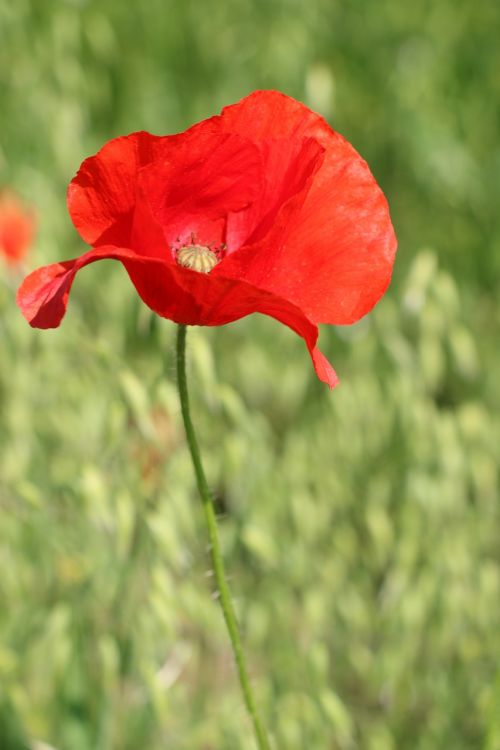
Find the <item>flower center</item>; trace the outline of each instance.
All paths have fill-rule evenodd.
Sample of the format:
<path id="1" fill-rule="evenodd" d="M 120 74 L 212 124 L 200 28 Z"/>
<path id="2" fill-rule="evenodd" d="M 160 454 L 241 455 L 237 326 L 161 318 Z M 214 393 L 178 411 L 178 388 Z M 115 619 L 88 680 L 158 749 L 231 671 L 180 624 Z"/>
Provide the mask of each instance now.
<path id="1" fill-rule="evenodd" d="M 209 273 L 219 261 L 216 253 L 206 246 L 194 244 L 190 244 L 182 247 L 177 251 L 177 262 L 182 266 L 201 273 Z"/>

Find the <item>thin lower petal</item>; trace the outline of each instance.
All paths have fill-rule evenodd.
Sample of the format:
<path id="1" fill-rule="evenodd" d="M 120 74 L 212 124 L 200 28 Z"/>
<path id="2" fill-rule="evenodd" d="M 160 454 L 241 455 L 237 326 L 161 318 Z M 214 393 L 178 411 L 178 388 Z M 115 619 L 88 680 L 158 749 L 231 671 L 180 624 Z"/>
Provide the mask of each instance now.
<path id="1" fill-rule="evenodd" d="M 18 305 L 31 326 L 44 329 L 58 327 L 66 311 L 69 295 L 76 273 L 88 264 L 103 259 L 115 259 L 123 264 L 140 297 L 155 313 L 176 323 L 192 325 L 224 325 L 253 313 L 265 314 L 286 325 L 304 339 L 314 365 L 318 378 L 333 388 L 338 380 L 333 368 L 317 348 L 318 329 L 296 305 L 278 296 L 241 280 L 201 273 L 153 258 L 141 256 L 128 249 L 108 246 L 89 251 L 79 258 L 43 267 L 30 274 L 22 283 L 17 294 Z"/>

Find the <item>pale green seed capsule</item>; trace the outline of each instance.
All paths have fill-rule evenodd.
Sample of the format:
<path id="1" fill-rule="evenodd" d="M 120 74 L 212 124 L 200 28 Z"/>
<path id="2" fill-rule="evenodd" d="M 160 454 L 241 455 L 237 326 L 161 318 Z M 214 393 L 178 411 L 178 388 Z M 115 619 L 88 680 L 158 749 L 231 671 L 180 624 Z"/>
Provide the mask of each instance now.
<path id="1" fill-rule="evenodd" d="M 192 244 L 181 247 L 177 253 L 177 262 L 182 266 L 201 273 L 209 273 L 215 266 L 218 262 L 217 255 L 206 246 Z"/>

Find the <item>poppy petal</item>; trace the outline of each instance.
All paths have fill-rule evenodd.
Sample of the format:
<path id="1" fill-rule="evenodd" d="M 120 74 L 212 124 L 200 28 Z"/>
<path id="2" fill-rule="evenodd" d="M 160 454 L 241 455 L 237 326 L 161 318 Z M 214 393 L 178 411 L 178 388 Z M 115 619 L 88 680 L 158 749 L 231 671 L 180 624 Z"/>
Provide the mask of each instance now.
<path id="1" fill-rule="evenodd" d="M 224 217 L 229 213 L 240 211 L 254 201 L 262 191 L 263 174 L 260 150 L 249 140 L 240 136 L 209 131 L 198 132 L 178 143 L 175 149 L 170 150 L 165 158 L 143 169 L 140 176 L 140 184 L 151 207 L 153 215 L 163 228 L 166 239 L 170 244 L 187 239 L 192 233 L 199 235 L 199 227 Z M 221 242 L 222 237 L 213 237 L 213 241 Z"/>
<path id="2" fill-rule="evenodd" d="M 333 388 L 338 381 L 334 371 L 317 348 L 318 329 L 295 305 L 270 293 L 253 286 L 244 281 L 198 273 L 175 264 L 168 264 L 158 259 L 141 256 L 127 249 L 108 246 L 89 251 L 77 259 L 54 264 L 38 269 L 25 278 L 18 291 L 17 302 L 24 316 L 33 328 L 53 328 L 58 327 L 65 313 L 72 284 L 77 271 L 90 263 L 103 259 L 113 259 L 121 261 L 141 298 L 156 314 L 182 324 L 199 325 L 221 325 L 232 322 L 254 312 L 258 312 L 272 317 L 288 326 L 304 339 L 316 370 L 318 377 Z"/>
<path id="3" fill-rule="evenodd" d="M 115 258 L 117 253 L 109 252 L 109 247 L 89 251 L 78 258 L 41 267 L 29 274 L 22 282 L 17 292 L 16 301 L 23 315 L 32 327 L 45 329 L 58 327 L 66 311 L 69 295 L 74 278 L 78 270 L 91 263 L 104 258 Z"/>
<path id="4" fill-rule="evenodd" d="M 68 209 L 73 222 L 83 240 L 89 244 L 103 244 L 112 242 L 129 246 L 136 195 L 137 172 L 140 168 L 151 161 L 162 144 L 168 137 L 153 136 L 145 132 L 138 132 L 127 136 L 116 138 L 106 143 L 97 154 L 85 160 L 69 186 L 67 196 Z"/>
<path id="5" fill-rule="evenodd" d="M 348 324 L 354 322 L 368 312 L 383 294 L 389 284 L 397 244 L 385 198 L 365 162 L 354 149 L 319 116 L 300 103 L 278 92 L 265 91 L 254 93 L 239 103 L 223 110 L 221 117 L 223 129 L 243 135 L 251 132 L 256 140 L 272 137 L 314 137 L 325 150 L 323 160 L 304 199 L 291 198 L 292 204 L 283 206 L 266 238 L 255 245 L 245 247 L 228 257 L 220 271 L 227 275 L 244 276 L 248 281 L 288 299 L 303 309 L 306 315 L 316 323 Z"/>
<path id="6" fill-rule="evenodd" d="M 272 226 L 280 207 L 290 198 L 307 187 L 311 177 L 318 169 L 322 161 L 324 150 L 314 138 L 266 138 L 258 144 L 264 168 L 264 178 L 258 195 L 248 208 L 229 215 L 227 225 L 226 241 L 229 254 L 246 243 L 253 244 L 263 237 Z"/>

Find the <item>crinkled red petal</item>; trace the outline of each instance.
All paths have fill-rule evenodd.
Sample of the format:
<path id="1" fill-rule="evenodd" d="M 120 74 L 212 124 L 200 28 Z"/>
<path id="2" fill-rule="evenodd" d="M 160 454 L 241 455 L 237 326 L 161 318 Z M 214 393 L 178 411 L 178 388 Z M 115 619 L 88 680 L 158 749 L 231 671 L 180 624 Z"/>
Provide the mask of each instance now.
<path id="1" fill-rule="evenodd" d="M 156 220 L 162 227 L 167 241 L 170 245 L 188 239 L 192 233 L 201 241 L 202 228 L 218 219 L 225 219 L 229 213 L 240 211 L 256 200 L 261 192 L 263 179 L 262 158 L 259 149 L 249 140 L 238 135 L 215 133 L 208 127 L 206 131 L 199 130 L 189 135 L 164 157 L 140 171 L 139 181 Z M 212 238 L 208 236 L 206 241 L 221 242 L 222 236 Z"/>
<path id="2" fill-rule="evenodd" d="M 84 241 L 92 245 L 112 242 L 129 246 L 136 200 L 137 174 L 139 169 L 153 160 L 168 138 L 153 136 L 143 131 L 111 140 L 95 155 L 85 160 L 69 186 L 67 196 L 68 209 L 73 222 Z"/>
<path id="3" fill-rule="evenodd" d="M 93 245 L 114 244 L 132 248 L 145 255 L 161 256 L 179 235 L 196 232 L 198 224 L 221 217 L 245 207 L 259 195 L 263 178 L 262 161 L 259 149 L 247 139 L 215 130 L 210 119 L 178 135 L 161 137 L 139 132 L 110 141 L 94 156 L 85 160 L 68 188 L 68 208 L 74 224 L 84 240 Z"/>
<path id="4" fill-rule="evenodd" d="M 258 195 L 248 208 L 229 215 L 227 225 L 227 245 L 230 253 L 244 244 L 253 244 L 263 238 L 271 229 L 282 206 L 290 199 L 309 187 L 310 180 L 320 167 L 323 158 L 324 150 L 314 138 L 268 138 L 260 141 L 258 145 L 264 169 L 264 176 Z"/>
<path id="5" fill-rule="evenodd" d="M 254 93 L 237 104 L 224 109 L 221 116 L 221 128 L 246 136 L 251 133 L 254 139 L 313 137 L 325 150 L 323 162 L 313 177 L 305 200 L 292 198 L 294 211 L 285 205 L 275 219 L 271 231 L 256 244 L 249 244 L 226 259 L 219 273 L 247 280 L 292 301 L 301 308 L 310 319 L 318 323 L 346 324 L 354 322 L 370 310 L 384 292 L 389 284 L 397 244 L 385 198 L 365 162 L 353 148 L 320 117 L 298 102 L 277 92 L 265 91 Z"/>
<path id="6" fill-rule="evenodd" d="M 288 326 L 304 339 L 312 359 L 318 377 L 332 388 L 338 383 L 337 376 L 327 361 L 317 348 L 318 328 L 306 318 L 300 309 L 289 302 L 243 281 L 202 274 L 182 267 L 139 255 L 127 249 L 108 246 L 92 250 L 77 259 L 43 267 L 31 273 L 23 282 L 17 293 L 17 302 L 24 316 L 33 327 L 44 328 L 53 328 L 59 325 L 65 313 L 72 284 L 77 271 L 90 263 L 107 258 L 121 261 L 143 301 L 157 314 L 181 324 L 205 325 L 223 325 L 255 312 L 273 317 Z"/>

